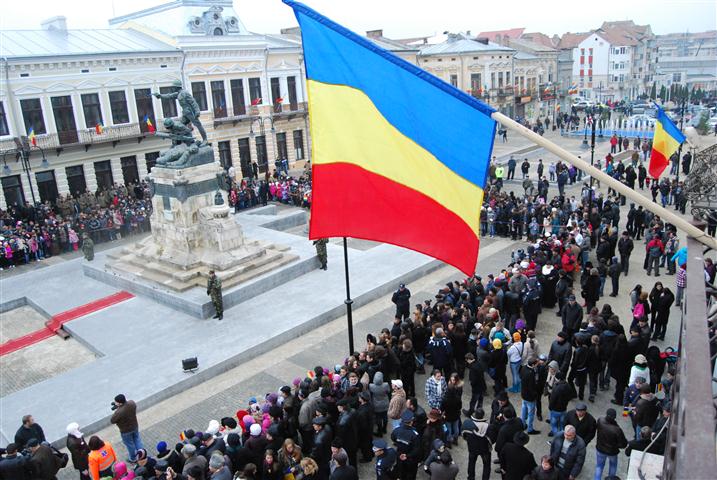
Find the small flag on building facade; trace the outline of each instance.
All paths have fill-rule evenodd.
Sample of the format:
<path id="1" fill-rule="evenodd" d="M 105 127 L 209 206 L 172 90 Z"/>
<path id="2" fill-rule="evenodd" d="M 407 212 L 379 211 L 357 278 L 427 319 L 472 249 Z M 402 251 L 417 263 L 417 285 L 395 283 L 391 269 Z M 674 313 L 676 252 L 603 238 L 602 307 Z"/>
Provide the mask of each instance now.
<path id="1" fill-rule="evenodd" d="M 144 121 L 147 126 L 149 133 L 155 133 L 156 131 L 156 129 L 153 124 L 151 120 L 147 115 L 144 116 Z"/>
<path id="2" fill-rule="evenodd" d="M 282 97 L 278 97 L 275 101 L 276 104 L 281 104 L 283 103 L 283 99 Z"/>
<path id="3" fill-rule="evenodd" d="M 33 146 L 37 146 L 37 142 L 36 137 L 34 130 L 34 127 L 31 126 L 28 133 L 28 137 L 30 141 Z"/>
<path id="4" fill-rule="evenodd" d="M 95 131 L 97 135 L 101 135 L 103 132 L 103 126 L 101 123 L 97 123 L 95 127 Z"/>
<path id="5" fill-rule="evenodd" d="M 259 105 L 262 101 L 261 97 L 257 97 L 259 98 L 256 98 L 251 101 L 251 105 L 254 106 L 255 106 Z"/>

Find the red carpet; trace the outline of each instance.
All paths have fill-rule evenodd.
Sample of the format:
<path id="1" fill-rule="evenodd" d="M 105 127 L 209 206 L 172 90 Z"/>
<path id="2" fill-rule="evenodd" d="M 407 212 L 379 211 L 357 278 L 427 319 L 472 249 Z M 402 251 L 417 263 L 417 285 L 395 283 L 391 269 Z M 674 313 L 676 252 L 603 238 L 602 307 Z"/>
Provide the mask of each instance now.
<path id="1" fill-rule="evenodd" d="M 127 291 L 121 291 L 111 295 L 63 312 L 52 317 L 46 324 L 45 328 L 40 329 L 15 339 L 10 340 L 0 346 L 0 356 L 5 355 L 34 344 L 51 337 L 66 323 L 73 320 L 122 302 L 135 296 Z"/>

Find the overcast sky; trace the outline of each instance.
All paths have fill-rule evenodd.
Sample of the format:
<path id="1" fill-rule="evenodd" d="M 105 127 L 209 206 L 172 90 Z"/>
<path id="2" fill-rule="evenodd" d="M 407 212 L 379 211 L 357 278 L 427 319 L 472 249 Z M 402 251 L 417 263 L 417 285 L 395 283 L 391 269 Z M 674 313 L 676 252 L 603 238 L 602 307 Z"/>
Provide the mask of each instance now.
<path id="1" fill-rule="evenodd" d="M 717 0 L 599 0 L 595 1 L 565 0 L 510 0 L 506 1 L 478 0 L 304 0 L 306 4 L 357 32 L 382 28 L 388 38 L 438 35 L 444 31 L 470 31 L 475 34 L 481 31 L 525 27 L 529 31 L 540 31 L 547 34 L 584 31 L 597 28 L 603 20 L 633 20 L 639 24 L 650 24 L 656 34 L 690 31 L 694 32 L 717 29 Z M 0 29 L 37 29 L 42 20 L 57 15 L 67 16 L 69 28 L 105 28 L 109 18 L 169 2 L 161 0 L 97 0 L 90 2 L 79 0 L 31 0 L 27 3 L 16 0 L 2 0 L 2 13 L 0 17 Z M 280 28 L 297 25 L 290 9 L 279 0 L 234 0 L 234 6 L 246 27 L 256 33 L 278 33 Z"/>

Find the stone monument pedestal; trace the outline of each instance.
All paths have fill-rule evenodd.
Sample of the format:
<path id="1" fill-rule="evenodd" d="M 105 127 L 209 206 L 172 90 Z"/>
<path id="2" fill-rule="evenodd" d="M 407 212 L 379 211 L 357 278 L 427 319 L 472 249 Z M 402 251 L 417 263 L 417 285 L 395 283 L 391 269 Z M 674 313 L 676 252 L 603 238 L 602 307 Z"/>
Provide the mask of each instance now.
<path id="1" fill-rule="evenodd" d="M 153 187 L 151 226 L 152 236 L 110 256 L 109 268 L 117 273 L 130 274 L 176 292 L 185 291 L 195 286 L 205 286 L 208 270 L 214 270 L 226 289 L 293 261 L 298 257 L 289 253 L 287 247 L 245 240 L 241 227 L 230 214 L 226 193 L 219 188 L 222 180 L 223 170 L 215 162 L 180 168 L 155 166 L 149 176 Z"/>

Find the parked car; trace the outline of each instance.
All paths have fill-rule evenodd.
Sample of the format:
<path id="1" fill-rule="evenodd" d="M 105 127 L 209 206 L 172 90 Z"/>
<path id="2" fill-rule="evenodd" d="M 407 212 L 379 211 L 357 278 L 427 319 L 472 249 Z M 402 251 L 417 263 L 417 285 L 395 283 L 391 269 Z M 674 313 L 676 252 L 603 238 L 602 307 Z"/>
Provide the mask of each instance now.
<path id="1" fill-rule="evenodd" d="M 644 114 L 637 114 L 629 117 L 629 122 L 636 126 L 647 126 L 654 127 L 656 120 L 648 115 Z"/>
<path id="2" fill-rule="evenodd" d="M 588 100 L 582 100 L 575 103 L 573 103 L 573 107 L 577 109 L 577 110 L 581 110 L 592 107 L 594 103 Z"/>

